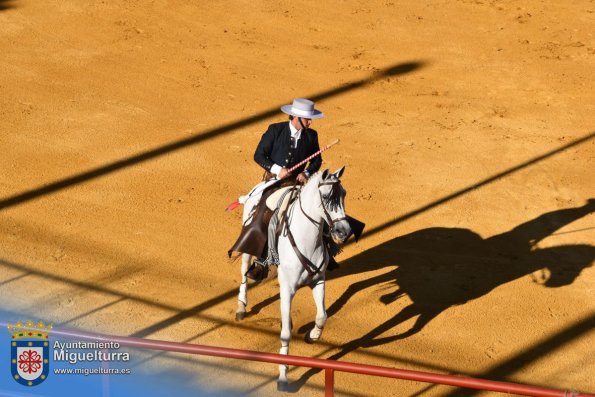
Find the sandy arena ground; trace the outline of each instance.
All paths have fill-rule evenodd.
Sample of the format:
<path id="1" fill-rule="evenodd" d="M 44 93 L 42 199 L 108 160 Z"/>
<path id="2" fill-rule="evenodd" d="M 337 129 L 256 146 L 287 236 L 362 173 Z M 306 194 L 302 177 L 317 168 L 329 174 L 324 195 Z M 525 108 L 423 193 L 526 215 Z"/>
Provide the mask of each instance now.
<path id="1" fill-rule="evenodd" d="M 240 230 L 240 212 L 224 213 L 225 206 L 252 187 L 262 174 L 251 155 L 268 124 L 286 119 L 278 109 L 296 97 L 312 97 L 327 116 L 314 124 L 323 145 L 338 137 L 342 143 L 324 155 L 324 166 L 334 170 L 346 164 L 347 212 L 368 224 L 365 239 L 346 245 L 339 270 L 329 274 L 326 299 L 330 315 L 321 344 L 303 343 L 304 326 L 312 322 L 315 311 L 309 289 L 300 289 L 295 300 L 293 354 L 595 392 L 595 201 L 595 146 L 595 4 L 592 0 L 562 1 L 515 0 L 401 1 L 248 1 L 116 0 L 0 0 L 0 300 L 3 306 L 26 316 L 39 314 L 58 325 L 114 334 L 276 352 L 279 347 L 278 287 L 274 278 L 249 290 L 251 314 L 242 323 L 234 321 L 240 267 L 225 256 Z M 147 358 L 143 367 L 165 377 L 177 370 L 188 383 L 201 382 L 258 395 L 275 393 L 276 365 L 193 358 L 173 354 Z M 338 396 L 447 396 L 475 394 L 421 383 L 337 374 Z M 324 374 L 296 367 L 290 371 L 293 391 L 305 396 L 321 396 Z"/>

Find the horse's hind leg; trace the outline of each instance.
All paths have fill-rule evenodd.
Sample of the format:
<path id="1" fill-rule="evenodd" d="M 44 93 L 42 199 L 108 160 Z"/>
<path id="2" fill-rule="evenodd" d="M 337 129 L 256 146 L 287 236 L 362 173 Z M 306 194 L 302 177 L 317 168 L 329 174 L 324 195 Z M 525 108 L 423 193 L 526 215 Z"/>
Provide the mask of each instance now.
<path id="1" fill-rule="evenodd" d="M 289 344 L 291 336 L 292 323 L 291 318 L 291 304 L 295 291 L 290 288 L 291 287 L 281 285 L 280 292 L 281 318 L 281 332 L 280 336 L 281 342 L 280 354 L 287 355 L 289 352 Z M 280 372 L 277 384 L 278 391 L 287 391 L 288 385 L 287 372 L 288 366 L 282 363 L 279 367 L 279 372 Z"/>
<path id="2" fill-rule="evenodd" d="M 306 333 L 305 338 L 306 343 L 313 343 L 319 340 L 321 336 L 327 317 L 325 306 L 325 280 L 324 278 L 315 282 L 314 286 L 312 287 L 312 291 L 313 295 L 316 305 L 317 309 L 317 313 L 314 327 L 310 331 Z"/>
<path id="3" fill-rule="evenodd" d="M 238 304 L 236 312 L 236 320 L 243 320 L 245 316 L 247 303 L 247 280 L 246 273 L 249 267 L 251 259 L 251 255 L 247 254 L 242 254 L 241 277 L 241 284 L 239 290 L 238 300 Z"/>

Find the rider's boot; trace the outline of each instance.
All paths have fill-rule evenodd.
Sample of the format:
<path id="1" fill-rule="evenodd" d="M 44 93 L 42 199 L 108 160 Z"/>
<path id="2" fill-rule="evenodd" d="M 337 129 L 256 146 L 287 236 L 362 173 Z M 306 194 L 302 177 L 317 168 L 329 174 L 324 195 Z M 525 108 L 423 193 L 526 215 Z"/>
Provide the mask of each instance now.
<path id="1" fill-rule="evenodd" d="M 328 271 L 332 271 L 339 268 L 339 264 L 334 258 L 337 254 L 341 252 L 341 249 L 338 244 L 335 243 L 331 237 L 327 227 L 325 224 L 325 229 L 323 233 L 323 242 L 326 249 L 329 255 L 329 262 L 327 268 Z"/>
<path id="2" fill-rule="evenodd" d="M 248 270 L 245 275 L 249 278 L 255 281 L 261 281 L 265 279 L 268 275 L 268 264 L 266 264 L 266 260 L 261 259 L 263 258 L 259 258 L 254 260 L 252 264 Z"/>
<path id="3" fill-rule="evenodd" d="M 336 261 L 332 255 L 329 255 L 329 264 L 328 262 L 327 270 L 332 271 L 338 268 L 339 268 L 339 264 Z"/>
<path id="4" fill-rule="evenodd" d="M 279 262 L 277 253 L 270 249 L 269 248 L 267 258 L 259 258 L 254 260 L 252 265 L 246 274 L 247 277 L 256 281 L 260 281 L 267 278 L 269 271 L 269 266 L 271 265 L 278 266 Z"/>

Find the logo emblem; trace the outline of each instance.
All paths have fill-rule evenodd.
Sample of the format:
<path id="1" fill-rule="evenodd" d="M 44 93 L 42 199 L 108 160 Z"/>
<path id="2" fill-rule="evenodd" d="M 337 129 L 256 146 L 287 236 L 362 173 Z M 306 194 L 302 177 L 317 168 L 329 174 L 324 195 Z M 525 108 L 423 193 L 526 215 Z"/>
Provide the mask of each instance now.
<path id="1" fill-rule="evenodd" d="M 26 324 L 22 324 L 19 320 L 15 325 L 8 324 L 8 330 L 12 333 L 11 344 L 11 370 L 13 378 L 19 383 L 26 386 L 36 386 L 46 379 L 49 373 L 49 344 L 48 335 L 52 328 L 51 324 L 46 325 L 41 321 L 36 324 L 29 320 Z"/>

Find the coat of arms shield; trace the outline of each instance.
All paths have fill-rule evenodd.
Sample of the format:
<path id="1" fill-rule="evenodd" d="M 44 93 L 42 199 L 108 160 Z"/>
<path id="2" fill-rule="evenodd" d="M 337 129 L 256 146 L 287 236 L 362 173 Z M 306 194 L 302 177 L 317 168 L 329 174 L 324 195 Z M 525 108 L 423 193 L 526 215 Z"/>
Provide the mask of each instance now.
<path id="1" fill-rule="evenodd" d="M 13 379 L 24 386 L 36 386 L 45 380 L 49 373 L 49 350 L 48 331 L 51 330 L 51 325 L 46 326 L 42 321 L 34 325 L 30 320 L 24 325 L 18 321 L 14 326 L 9 324 L 8 329 L 12 332 L 11 349 L 11 371 Z"/>

